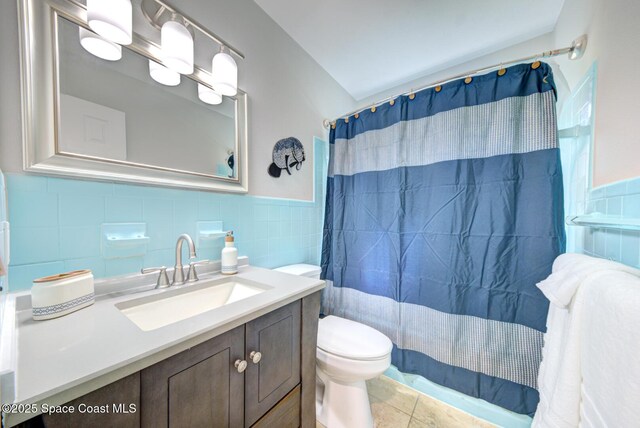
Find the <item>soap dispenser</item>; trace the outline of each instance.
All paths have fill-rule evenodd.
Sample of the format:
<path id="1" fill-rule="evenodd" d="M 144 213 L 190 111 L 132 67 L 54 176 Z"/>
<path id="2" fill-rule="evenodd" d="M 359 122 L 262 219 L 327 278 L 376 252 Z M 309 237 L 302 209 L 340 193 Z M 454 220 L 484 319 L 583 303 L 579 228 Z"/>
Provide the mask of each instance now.
<path id="1" fill-rule="evenodd" d="M 229 231 L 225 237 L 225 246 L 222 250 L 221 257 L 221 273 L 229 275 L 237 273 L 238 257 L 238 250 L 234 246 L 234 240 L 233 231 Z"/>

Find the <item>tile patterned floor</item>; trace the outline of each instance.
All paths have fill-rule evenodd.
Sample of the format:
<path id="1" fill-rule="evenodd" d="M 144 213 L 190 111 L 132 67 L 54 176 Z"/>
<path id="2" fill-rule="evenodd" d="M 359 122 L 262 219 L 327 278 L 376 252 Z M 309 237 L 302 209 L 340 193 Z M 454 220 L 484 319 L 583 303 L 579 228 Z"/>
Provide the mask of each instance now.
<path id="1" fill-rule="evenodd" d="M 432 398 L 397 382 L 385 376 L 381 376 L 367 382 L 367 384 L 374 422 L 376 428 L 492 428 L 496 426 L 438 400 Z M 317 428 L 324 428 L 321 424 L 317 422 Z"/>

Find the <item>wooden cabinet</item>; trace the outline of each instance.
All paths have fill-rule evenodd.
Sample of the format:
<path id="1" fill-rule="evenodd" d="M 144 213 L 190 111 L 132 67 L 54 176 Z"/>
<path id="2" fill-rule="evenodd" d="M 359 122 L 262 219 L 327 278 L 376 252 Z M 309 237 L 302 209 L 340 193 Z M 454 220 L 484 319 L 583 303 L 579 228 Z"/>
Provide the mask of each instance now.
<path id="1" fill-rule="evenodd" d="M 319 292 L 280 308 L 120 380 L 72 401 L 76 407 L 82 403 L 94 405 L 135 404 L 134 413 L 98 415 L 88 414 L 41 416 L 23 423 L 22 427 L 62 427 L 69 428 L 90 426 L 159 428 L 222 427 L 237 428 L 246 427 L 315 428 L 315 352 L 320 296 Z"/>
<path id="2" fill-rule="evenodd" d="M 141 373 L 141 427 L 160 428 L 172 428 L 227 427 L 234 428 L 244 426 L 243 400 L 244 394 L 244 377 L 234 366 L 234 362 L 244 357 L 244 325 L 230 331 L 145 369 Z"/>
<path id="3" fill-rule="evenodd" d="M 249 427 L 257 421 L 300 383 L 300 331 L 301 303 L 297 301 L 263 316 L 235 329 L 141 371 L 141 417 L 142 427 L 156 428 Z M 237 369 L 246 365 L 246 369 L 241 372 Z"/>
<path id="4" fill-rule="evenodd" d="M 300 383 L 300 359 L 301 305 L 298 301 L 265 315 L 246 324 L 245 340 L 248 365 L 245 377 L 245 427 L 252 425 Z M 251 357 L 253 352 L 261 355 L 259 362 L 254 363 Z"/>
<path id="5" fill-rule="evenodd" d="M 84 427 L 102 427 L 135 428 L 140 426 L 140 416 L 138 411 L 140 406 L 140 373 L 135 373 L 65 404 L 77 410 L 73 413 L 55 413 L 45 414 L 41 419 L 31 420 L 21 425 L 25 427 L 69 428 Z"/>

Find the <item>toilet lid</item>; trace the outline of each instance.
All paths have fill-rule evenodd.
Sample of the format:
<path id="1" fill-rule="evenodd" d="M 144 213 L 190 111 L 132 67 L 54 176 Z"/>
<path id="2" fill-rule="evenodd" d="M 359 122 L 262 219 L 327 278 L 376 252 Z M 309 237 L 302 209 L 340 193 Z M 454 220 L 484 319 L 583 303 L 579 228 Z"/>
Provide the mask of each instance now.
<path id="1" fill-rule="evenodd" d="M 392 343 L 389 338 L 377 330 L 366 325 L 357 322 L 334 316 L 328 316 L 319 320 L 318 333 L 318 347 L 326 352 L 346 358 L 361 360 L 376 359 L 384 357 L 390 353 L 392 349 Z"/>

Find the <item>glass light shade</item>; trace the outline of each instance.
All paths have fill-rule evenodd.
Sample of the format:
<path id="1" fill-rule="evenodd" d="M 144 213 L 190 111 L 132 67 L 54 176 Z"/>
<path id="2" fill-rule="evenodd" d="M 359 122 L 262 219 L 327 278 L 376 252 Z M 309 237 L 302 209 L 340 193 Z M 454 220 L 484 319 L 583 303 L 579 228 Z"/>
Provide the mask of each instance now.
<path id="1" fill-rule="evenodd" d="M 130 0 L 87 0 L 87 21 L 91 29 L 106 39 L 115 43 L 122 45 L 129 45 L 132 41 L 132 5 Z"/>
<path id="2" fill-rule="evenodd" d="M 102 59 L 110 61 L 116 61 L 122 58 L 122 47 L 119 45 L 108 40 L 93 32 L 82 27 L 79 27 L 79 37 L 81 46 L 90 53 Z"/>
<path id="3" fill-rule="evenodd" d="M 167 86 L 176 86 L 180 84 L 181 78 L 180 74 L 152 60 L 149 60 L 149 70 L 151 78 L 157 82 Z"/>
<path id="4" fill-rule="evenodd" d="M 222 103 L 222 95 L 218 93 L 214 90 L 198 82 L 198 96 L 201 101 L 208 104 L 216 105 Z"/>
<path id="5" fill-rule="evenodd" d="M 224 52 L 219 52 L 213 57 L 212 64 L 212 85 L 215 91 L 226 96 L 235 96 L 237 93 L 237 84 L 238 80 L 237 65 L 233 58 L 228 54 Z"/>
<path id="6" fill-rule="evenodd" d="M 168 21 L 161 27 L 161 46 L 163 63 L 169 68 L 179 73 L 188 75 L 193 73 L 194 69 L 194 42 L 191 34 L 184 25 L 175 21 Z"/>

